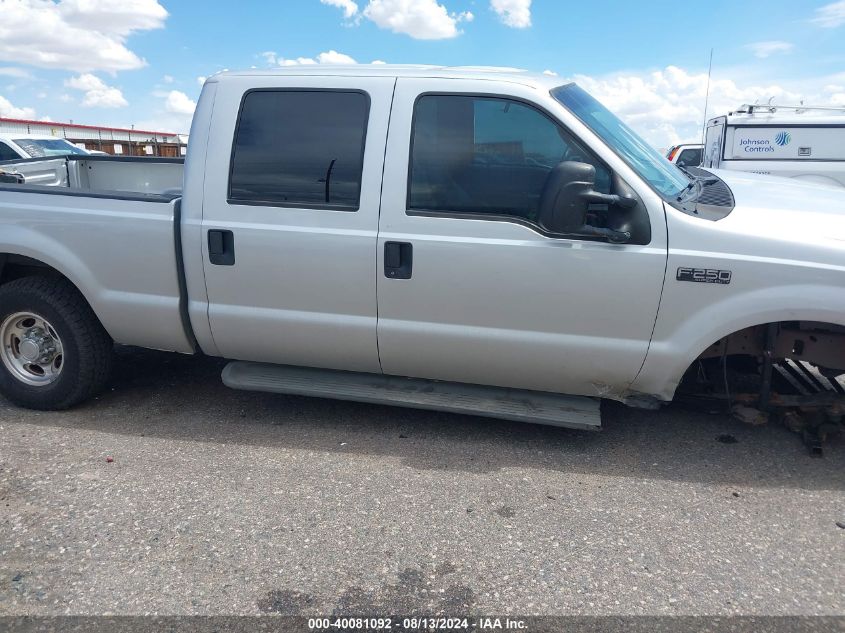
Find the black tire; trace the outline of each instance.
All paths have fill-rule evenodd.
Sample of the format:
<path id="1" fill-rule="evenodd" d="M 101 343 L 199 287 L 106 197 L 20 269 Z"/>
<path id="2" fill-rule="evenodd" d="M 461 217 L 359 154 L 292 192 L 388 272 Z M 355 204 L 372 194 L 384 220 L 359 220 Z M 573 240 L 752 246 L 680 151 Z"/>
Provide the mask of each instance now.
<path id="1" fill-rule="evenodd" d="M 44 318 L 51 324 L 62 343 L 63 352 L 61 372 L 53 383 L 33 387 L 17 377 L 0 361 L 0 393 L 12 402 L 22 407 L 39 410 L 59 410 L 69 408 L 95 395 L 105 386 L 111 372 L 113 342 L 80 292 L 67 280 L 56 277 L 35 276 L 18 279 L 0 286 L 0 325 L 9 316 L 19 312 L 28 312 Z"/>

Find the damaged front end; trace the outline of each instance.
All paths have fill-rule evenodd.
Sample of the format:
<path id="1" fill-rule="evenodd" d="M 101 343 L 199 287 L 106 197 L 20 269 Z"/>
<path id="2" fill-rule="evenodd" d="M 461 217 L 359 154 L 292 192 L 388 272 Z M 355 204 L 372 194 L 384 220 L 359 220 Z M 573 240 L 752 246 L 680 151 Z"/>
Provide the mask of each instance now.
<path id="1" fill-rule="evenodd" d="M 701 354 L 685 374 L 676 394 L 676 400 L 712 407 L 713 402 L 722 402 L 734 417 L 752 424 L 759 424 L 774 420 L 782 421 L 792 430 L 800 433 L 814 455 L 821 455 L 822 443 L 829 434 L 841 431 L 845 414 L 845 327 L 817 322 L 796 321 L 765 324 L 738 331 L 718 341 Z"/>

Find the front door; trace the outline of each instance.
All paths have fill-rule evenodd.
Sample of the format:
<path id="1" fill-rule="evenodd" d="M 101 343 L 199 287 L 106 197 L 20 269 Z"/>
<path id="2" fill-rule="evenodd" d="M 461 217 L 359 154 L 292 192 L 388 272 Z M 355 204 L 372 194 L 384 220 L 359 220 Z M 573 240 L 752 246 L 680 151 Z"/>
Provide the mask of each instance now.
<path id="1" fill-rule="evenodd" d="M 266 77 L 265 85 L 255 90 L 255 77 L 229 78 L 216 92 L 207 160 L 202 222 L 204 266 L 209 305 L 208 314 L 214 342 L 220 355 L 228 358 L 371 372 L 379 372 L 376 336 L 375 255 L 382 168 L 394 78 L 298 77 Z"/>
<path id="2" fill-rule="evenodd" d="M 596 188 L 608 193 L 617 181 L 612 168 L 554 118 L 550 99 L 541 107 L 530 100 L 538 95 L 525 88 L 525 98 L 502 97 L 488 82 L 455 80 L 448 87 L 425 79 L 399 79 L 395 95 L 387 153 L 379 238 L 378 339 L 382 369 L 389 374 L 597 396 L 617 395 L 634 379 L 644 360 L 656 316 L 666 261 L 666 241 L 662 202 L 651 190 L 634 191 L 640 197 L 637 243 L 615 244 L 600 240 L 554 237 L 537 224 L 538 205 L 548 172 L 562 160 L 593 163 L 597 171 Z"/>

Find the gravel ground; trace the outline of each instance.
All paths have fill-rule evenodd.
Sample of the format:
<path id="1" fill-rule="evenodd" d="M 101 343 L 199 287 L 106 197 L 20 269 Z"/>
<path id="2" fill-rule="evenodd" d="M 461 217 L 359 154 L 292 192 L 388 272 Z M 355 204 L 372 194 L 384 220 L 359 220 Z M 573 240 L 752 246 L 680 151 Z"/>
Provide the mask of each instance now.
<path id="1" fill-rule="evenodd" d="M 796 436 L 777 426 L 752 427 L 715 415 L 672 407 L 648 413 L 605 402 L 603 432 L 579 432 L 431 412 L 227 390 L 218 380 L 223 361 L 120 348 L 112 389 L 94 402 L 65 413 L 35 413 L 0 402 L 0 614 L 289 614 L 453 612 L 536 614 L 695 614 L 840 615 L 845 613 L 845 528 L 845 446 L 842 438 L 829 441 L 822 459 L 812 458 Z"/>

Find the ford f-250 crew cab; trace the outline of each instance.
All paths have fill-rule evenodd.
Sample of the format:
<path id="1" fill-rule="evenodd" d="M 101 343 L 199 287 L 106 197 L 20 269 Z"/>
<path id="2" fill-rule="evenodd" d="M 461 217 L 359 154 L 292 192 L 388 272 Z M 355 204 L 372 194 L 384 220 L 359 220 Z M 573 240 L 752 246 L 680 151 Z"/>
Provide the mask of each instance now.
<path id="1" fill-rule="evenodd" d="M 697 375 L 724 357 L 758 359 L 765 390 L 773 359 L 795 358 L 817 364 L 827 376 L 845 372 L 845 210 L 841 190 L 749 174 L 676 168 L 578 86 L 528 74 L 428 67 L 355 66 L 223 73 L 205 82 L 194 118 L 187 160 L 182 163 L 83 157 L 0 165 L 26 182 L 0 186 L 0 392 L 18 405 L 46 410 L 71 406 L 94 394 L 107 381 L 112 343 L 232 358 L 222 377 L 230 387 L 438 409 L 583 428 L 599 425 L 599 397 L 647 407 L 670 400 L 691 365 Z"/>

